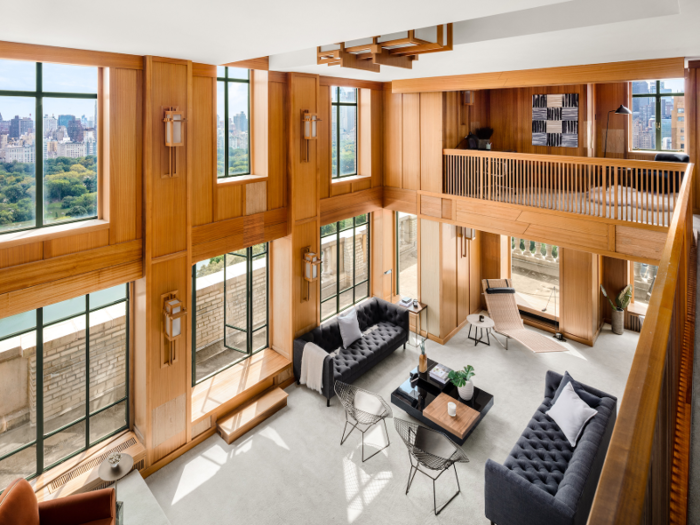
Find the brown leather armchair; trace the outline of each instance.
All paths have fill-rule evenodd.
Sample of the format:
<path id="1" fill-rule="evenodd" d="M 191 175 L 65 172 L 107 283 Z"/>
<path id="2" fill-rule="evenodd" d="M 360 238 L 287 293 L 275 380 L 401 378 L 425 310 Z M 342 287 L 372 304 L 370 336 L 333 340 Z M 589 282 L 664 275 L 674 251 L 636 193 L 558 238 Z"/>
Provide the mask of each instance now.
<path id="1" fill-rule="evenodd" d="M 0 496 L 0 525 L 116 525 L 116 505 L 115 492 L 112 488 L 64 497 L 44 502 L 38 503 L 31 485 L 25 480 L 20 478 L 12 482 L 3 492 Z"/>

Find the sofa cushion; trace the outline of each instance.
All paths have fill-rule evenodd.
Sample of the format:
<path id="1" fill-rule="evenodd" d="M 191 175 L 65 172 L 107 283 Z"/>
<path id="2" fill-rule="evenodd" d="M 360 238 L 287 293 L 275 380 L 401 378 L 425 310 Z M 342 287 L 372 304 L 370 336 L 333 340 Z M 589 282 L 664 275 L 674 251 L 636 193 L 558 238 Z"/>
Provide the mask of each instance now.
<path id="1" fill-rule="evenodd" d="M 387 348 L 393 349 L 404 336 L 404 330 L 390 322 L 380 321 L 363 332 L 362 338 L 356 341 L 348 348 L 341 349 L 334 358 L 334 379 L 343 380 L 353 369 L 370 367 L 384 357 L 380 350 Z"/>
<path id="2" fill-rule="evenodd" d="M 338 315 L 338 323 L 344 348 L 348 348 L 356 341 L 362 337 L 362 333 L 358 321 L 356 309 L 353 307 Z"/>
<path id="3" fill-rule="evenodd" d="M 556 403 L 566 384 L 571 383 L 576 394 L 592 408 L 596 408 L 600 404 L 601 398 L 589 393 L 581 386 L 581 384 L 574 380 L 570 374 L 566 371 L 557 390 L 556 391 L 552 400 L 552 404 Z"/>
<path id="4" fill-rule="evenodd" d="M 31 485 L 24 479 L 17 479 L 12 482 L 3 492 L 0 496 L 0 523 L 11 525 L 39 525 L 40 521 L 37 500 Z"/>
<path id="5" fill-rule="evenodd" d="M 580 437 L 587 422 L 598 413 L 577 395 L 571 382 L 568 382 L 560 393 L 559 397 L 547 414 L 559 427 L 564 433 L 572 447 L 575 447 Z"/>

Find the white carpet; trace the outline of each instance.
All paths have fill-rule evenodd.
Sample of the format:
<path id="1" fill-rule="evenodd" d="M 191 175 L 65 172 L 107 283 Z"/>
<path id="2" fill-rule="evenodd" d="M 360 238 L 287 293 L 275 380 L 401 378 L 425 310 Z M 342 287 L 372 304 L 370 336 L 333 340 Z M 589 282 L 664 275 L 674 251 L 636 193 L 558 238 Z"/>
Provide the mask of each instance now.
<path id="1" fill-rule="evenodd" d="M 639 334 L 630 332 L 616 337 L 606 324 L 594 349 L 569 341 L 567 353 L 535 354 L 512 340 L 508 352 L 498 345 L 474 347 L 465 328 L 443 347 L 430 341 L 426 344 L 428 356 L 455 369 L 470 364 L 476 368 L 475 385 L 495 395 L 494 406 L 463 446 L 471 463 L 457 465 L 462 492 L 437 518 L 433 515 L 432 482 L 418 473 L 408 495 L 404 495 L 409 467 L 407 450 L 393 427 L 393 420 L 388 420 L 391 446 L 363 464 L 360 455 L 360 433 L 354 433 L 341 448 L 339 444 L 345 415 L 336 397 L 326 409 L 325 397 L 295 384 L 287 389 L 289 406 L 229 446 L 216 434 L 145 480 L 173 525 L 236 524 L 254 525 L 289 524 L 489 524 L 484 515 L 484 466 L 487 459 L 504 460 L 543 398 L 545 372 L 550 369 L 563 373 L 567 369 L 574 378 L 621 398 Z M 418 352 L 410 346 L 398 350 L 355 383 L 380 394 L 388 401 L 392 392 L 418 363 Z M 453 473 L 445 473 L 438 482 L 438 506 L 457 490 Z M 376 428 L 366 436 L 366 443 L 384 444 L 383 429 Z M 404 412 L 392 405 L 395 417 L 410 419 Z"/>

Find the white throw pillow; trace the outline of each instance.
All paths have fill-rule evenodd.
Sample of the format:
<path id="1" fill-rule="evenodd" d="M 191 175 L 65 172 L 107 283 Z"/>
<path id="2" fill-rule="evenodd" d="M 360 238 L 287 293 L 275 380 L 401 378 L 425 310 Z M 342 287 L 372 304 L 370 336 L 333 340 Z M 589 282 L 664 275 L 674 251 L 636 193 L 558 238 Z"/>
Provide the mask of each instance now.
<path id="1" fill-rule="evenodd" d="M 553 406 L 546 414 L 553 419 L 562 431 L 573 448 L 575 447 L 586 424 L 589 420 L 597 414 L 597 411 L 589 407 L 576 393 L 570 381 L 564 388 Z"/>
<path id="2" fill-rule="evenodd" d="M 359 326 L 359 322 L 357 318 L 357 312 L 354 307 L 338 315 L 338 322 L 343 343 L 343 347 L 347 348 L 354 343 L 354 342 L 362 337 L 362 333 Z"/>

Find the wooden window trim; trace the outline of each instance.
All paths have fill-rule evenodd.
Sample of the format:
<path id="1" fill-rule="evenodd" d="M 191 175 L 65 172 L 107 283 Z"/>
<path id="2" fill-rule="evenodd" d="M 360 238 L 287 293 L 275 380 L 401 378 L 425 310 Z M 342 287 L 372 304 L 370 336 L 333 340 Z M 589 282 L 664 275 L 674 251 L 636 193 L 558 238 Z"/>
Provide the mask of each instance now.
<path id="1" fill-rule="evenodd" d="M 110 225 L 109 221 L 101 219 L 92 219 L 84 221 L 76 222 L 26 230 L 20 232 L 3 234 L 0 238 L 0 249 L 4 249 L 39 242 L 48 241 L 64 237 L 105 230 L 109 229 Z"/>

